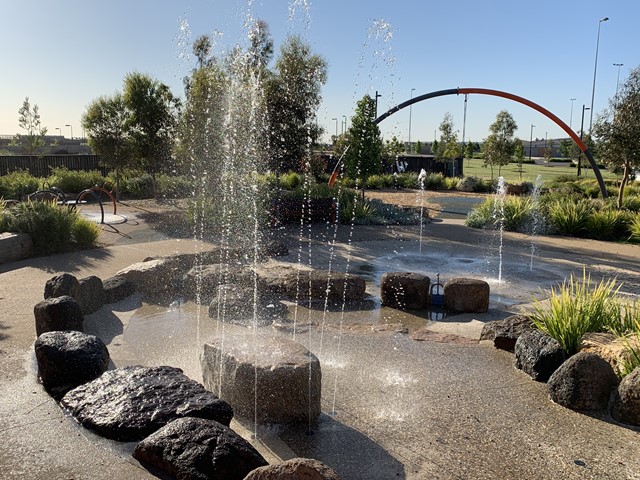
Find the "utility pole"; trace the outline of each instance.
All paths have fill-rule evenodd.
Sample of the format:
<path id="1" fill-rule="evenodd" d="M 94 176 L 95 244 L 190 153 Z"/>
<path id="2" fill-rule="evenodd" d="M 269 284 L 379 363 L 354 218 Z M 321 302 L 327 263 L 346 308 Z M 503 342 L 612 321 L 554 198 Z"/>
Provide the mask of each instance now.
<path id="1" fill-rule="evenodd" d="M 584 122 L 584 114 L 585 110 L 590 110 L 590 107 L 586 107 L 583 103 L 582 114 L 580 136 L 581 141 L 583 141 L 583 136 L 584 130 L 583 132 Z M 581 174 L 581 164 L 582 152 L 581 150 L 578 158 L 578 162 L 577 175 L 579 178 Z"/>

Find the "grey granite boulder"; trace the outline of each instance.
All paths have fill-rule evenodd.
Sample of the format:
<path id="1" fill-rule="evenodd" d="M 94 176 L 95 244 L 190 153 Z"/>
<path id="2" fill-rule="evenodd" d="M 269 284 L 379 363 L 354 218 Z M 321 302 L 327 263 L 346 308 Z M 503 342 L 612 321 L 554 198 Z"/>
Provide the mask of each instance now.
<path id="1" fill-rule="evenodd" d="M 469 313 L 484 313 L 488 311 L 489 306 L 490 288 L 488 283 L 484 280 L 469 278 L 454 278 L 446 282 L 444 286 L 444 305 L 445 309 L 452 312 Z"/>
<path id="2" fill-rule="evenodd" d="M 135 293 L 135 288 L 134 284 L 122 276 L 114 276 L 103 281 L 104 301 L 105 304 L 113 304 L 125 299 Z"/>
<path id="3" fill-rule="evenodd" d="M 51 297 L 35 305 L 34 310 L 36 333 L 38 336 L 45 332 L 71 330 L 83 331 L 84 319 L 80 306 L 76 300 L 70 296 L 64 295 L 59 297 Z"/>
<path id="4" fill-rule="evenodd" d="M 480 340 L 491 340 L 496 348 L 513 352 L 515 347 L 516 342 L 520 335 L 525 332 L 534 328 L 532 320 L 527 315 L 512 315 L 502 320 L 490 321 L 485 324 L 481 333 Z"/>
<path id="5" fill-rule="evenodd" d="M 611 410 L 612 417 L 620 422 L 631 425 L 640 426 L 640 367 L 637 367 L 628 375 L 623 378 L 614 394 L 614 399 Z"/>
<path id="6" fill-rule="evenodd" d="M 321 411 L 321 375 L 319 359 L 302 345 L 288 338 L 271 335 L 225 335 L 224 338 L 216 338 L 203 346 L 201 358 L 203 380 L 204 386 L 214 392 L 220 392 L 220 397 L 230 403 L 238 416 L 266 423 L 307 423 L 316 420 Z M 256 377 L 258 386 L 256 394 Z"/>
<path id="7" fill-rule="evenodd" d="M 282 463 L 260 467 L 254 470 L 246 476 L 244 480 L 341 480 L 336 472 L 316 459 L 302 458 L 293 458 Z"/>
<path id="8" fill-rule="evenodd" d="M 93 313 L 100 309 L 104 304 L 105 297 L 103 283 L 99 277 L 95 276 L 90 276 L 78 280 L 78 284 L 74 296 L 81 308 L 82 314 L 87 315 Z"/>
<path id="9" fill-rule="evenodd" d="M 99 377 L 108 367 L 110 358 L 107 348 L 103 342 L 98 337 L 75 331 L 53 331 L 44 333 L 38 337 L 34 345 L 38 368 L 38 373 L 44 387 L 54 398 L 58 399 L 73 388 Z"/>
<path id="10" fill-rule="evenodd" d="M 559 343 L 547 334 L 539 330 L 531 330 L 523 333 L 516 342 L 514 350 L 516 359 L 516 368 L 521 369 L 535 380 L 538 381 L 546 382 L 552 374 L 565 360 L 565 354 Z"/>
<path id="11" fill-rule="evenodd" d="M 78 288 L 78 280 L 74 275 L 67 273 L 62 273 L 64 274 L 57 275 L 48 280 L 45 284 L 44 293 L 44 299 L 63 296 L 70 296 L 75 297 L 77 286 Z"/>
<path id="12" fill-rule="evenodd" d="M 215 421 L 198 418 L 181 418 L 171 422 L 143 440 L 135 448 L 132 456 L 142 463 L 150 465 L 178 480 L 206 480 L 210 479 L 241 480 L 251 471 L 267 464 L 263 457 L 245 440 L 229 428 Z"/>
<path id="13" fill-rule="evenodd" d="M 209 316 L 225 322 L 251 326 L 255 322 L 259 325 L 271 325 L 273 321 L 286 317 L 289 308 L 272 295 L 256 294 L 254 288 L 235 285 L 223 285 L 218 288 L 218 293 L 211 301 L 208 312 Z M 254 310 L 256 317 L 254 321 Z"/>
<path id="14" fill-rule="evenodd" d="M 0 264 L 12 262 L 24 259 L 30 257 L 33 252 L 33 244 L 31 236 L 26 233 L 16 233 L 4 232 L 0 234 Z"/>
<path id="15" fill-rule="evenodd" d="M 382 305 L 398 309 L 402 309 L 417 310 L 427 308 L 429 304 L 429 295 L 430 279 L 428 276 L 416 273 L 406 272 L 387 272 L 382 276 L 381 283 L 381 295 Z"/>
<path id="16" fill-rule="evenodd" d="M 617 378 L 610 364 L 596 354 L 589 352 L 579 352 L 568 359 L 552 374 L 547 383 L 548 391 L 552 400 L 565 407 L 575 410 L 583 410 L 590 411 L 605 410 L 608 406 L 612 390 L 617 386 Z"/>
<path id="17" fill-rule="evenodd" d="M 175 419 L 185 417 L 197 417 L 215 420 L 228 426 L 234 413 L 230 406 L 198 383 L 188 378 L 180 369 L 166 366 L 154 367 L 131 366 L 108 371 L 97 379 L 71 390 L 62 398 L 61 403 L 83 426 L 106 438 L 123 441 L 133 441 L 140 440 Z"/>
<path id="18" fill-rule="evenodd" d="M 248 287 L 254 284 L 254 274 L 250 269 L 243 265 L 235 262 L 227 265 L 219 264 L 199 265 L 192 268 L 183 276 L 182 283 L 182 292 L 185 298 L 192 300 L 197 300 L 198 295 L 200 298 L 200 304 L 209 304 L 217 294 L 220 285 L 227 284 L 232 284 L 243 287 Z"/>

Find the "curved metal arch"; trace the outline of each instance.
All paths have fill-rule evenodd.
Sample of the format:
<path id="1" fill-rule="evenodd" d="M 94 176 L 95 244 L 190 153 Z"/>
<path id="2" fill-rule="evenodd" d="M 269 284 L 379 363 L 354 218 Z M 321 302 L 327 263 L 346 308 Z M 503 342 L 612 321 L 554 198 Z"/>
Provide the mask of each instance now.
<path id="1" fill-rule="evenodd" d="M 607 193 L 603 178 L 592 154 L 584 143 L 576 133 L 558 117 L 548 110 L 541 106 L 525 98 L 506 92 L 497 90 L 480 88 L 456 88 L 437 91 L 417 96 L 393 107 L 375 119 L 375 123 L 378 124 L 395 113 L 407 107 L 419 102 L 432 98 L 449 95 L 470 94 L 478 94 L 495 96 L 505 98 L 525 105 L 539 112 L 547 117 L 563 129 L 578 146 L 588 159 L 598 182 L 601 192 L 603 198 L 607 198 Z"/>

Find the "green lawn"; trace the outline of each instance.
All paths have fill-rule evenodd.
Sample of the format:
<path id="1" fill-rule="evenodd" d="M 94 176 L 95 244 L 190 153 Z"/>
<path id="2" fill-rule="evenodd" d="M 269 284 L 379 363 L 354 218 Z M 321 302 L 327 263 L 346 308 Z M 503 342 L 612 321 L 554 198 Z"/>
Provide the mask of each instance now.
<path id="1" fill-rule="evenodd" d="M 529 164 L 523 164 L 522 174 L 520 174 L 518 165 L 513 163 L 502 167 L 500 175 L 504 177 L 506 182 L 511 183 L 517 183 L 523 181 L 528 181 L 534 183 L 538 175 L 542 175 L 542 181 L 546 183 L 558 176 L 563 175 L 577 176 L 577 168 L 573 168 L 552 162 L 548 166 Z M 483 166 L 483 159 L 465 159 L 463 168 L 464 176 L 475 176 L 488 179 L 491 178 L 491 168 Z M 595 178 L 594 173 L 589 169 L 585 168 L 583 163 L 581 178 Z M 605 169 L 601 169 L 602 176 L 606 180 L 614 180 L 618 177 Z M 498 169 L 494 167 L 494 178 L 498 177 Z M 584 159 L 583 160 L 588 166 L 588 160 Z"/>

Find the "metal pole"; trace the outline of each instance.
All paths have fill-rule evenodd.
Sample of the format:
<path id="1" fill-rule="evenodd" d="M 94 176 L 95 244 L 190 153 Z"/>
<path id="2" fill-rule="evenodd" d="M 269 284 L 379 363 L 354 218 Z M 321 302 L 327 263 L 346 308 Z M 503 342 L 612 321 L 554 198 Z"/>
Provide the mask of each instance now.
<path id="1" fill-rule="evenodd" d="M 582 114 L 580 136 L 581 142 L 583 139 L 584 130 L 583 132 L 584 123 L 584 114 L 585 110 L 590 110 L 590 108 L 586 107 L 583 103 Z M 578 158 L 578 163 L 577 176 L 579 177 L 581 174 L 581 163 L 582 151 L 581 151 Z"/>
<path id="2" fill-rule="evenodd" d="M 599 47 L 599 43 L 600 31 L 601 23 L 609 20 L 608 16 L 600 19 L 598 24 L 598 28 L 596 48 L 594 68 L 593 84 L 592 89 L 591 105 L 589 109 L 590 113 L 589 131 L 591 134 L 593 116 L 594 102 L 595 90 L 597 67 L 598 53 Z"/>
<path id="3" fill-rule="evenodd" d="M 616 86 L 616 91 L 615 96 L 616 106 L 617 108 L 618 100 L 618 93 L 619 85 L 620 69 L 623 64 L 621 63 L 614 63 L 613 65 L 618 67 L 617 81 Z"/>
<path id="4" fill-rule="evenodd" d="M 71 139 L 73 139 L 73 134 L 72 125 L 68 124 L 67 124 L 64 126 L 70 127 L 71 135 Z"/>
<path id="5" fill-rule="evenodd" d="M 533 124 L 531 124 L 530 137 L 530 146 L 529 159 L 530 163 L 532 159 L 532 140 L 533 128 L 536 126 Z"/>
<path id="6" fill-rule="evenodd" d="M 576 99 L 577 98 L 572 98 L 570 99 L 571 103 L 571 108 L 570 121 L 569 126 L 571 130 L 572 128 L 572 122 L 573 110 L 574 102 Z"/>
<path id="7" fill-rule="evenodd" d="M 378 113 L 378 97 L 379 99 L 382 95 L 377 92 L 379 91 L 376 91 L 375 96 L 375 115 L 376 119 L 378 116 L 377 111 Z"/>
<path id="8" fill-rule="evenodd" d="M 332 118 L 332 121 L 335 121 L 335 135 L 337 141 L 338 133 L 338 118 Z"/>
<path id="9" fill-rule="evenodd" d="M 408 137 L 409 151 L 411 151 L 411 134 L 412 114 L 412 105 L 410 105 L 409 116 L 409 128 Z M 410 94 L 410 99 L 414 98 L 413 97 L 413 92 L 416 88 L 412 88 Z"/>
<path id="10" fill-rule="evenodd" d="M 344 121 L 344 130 L 346 133 L 347 129 L 347 119 L 346 115 L 343 115 Z"/>

